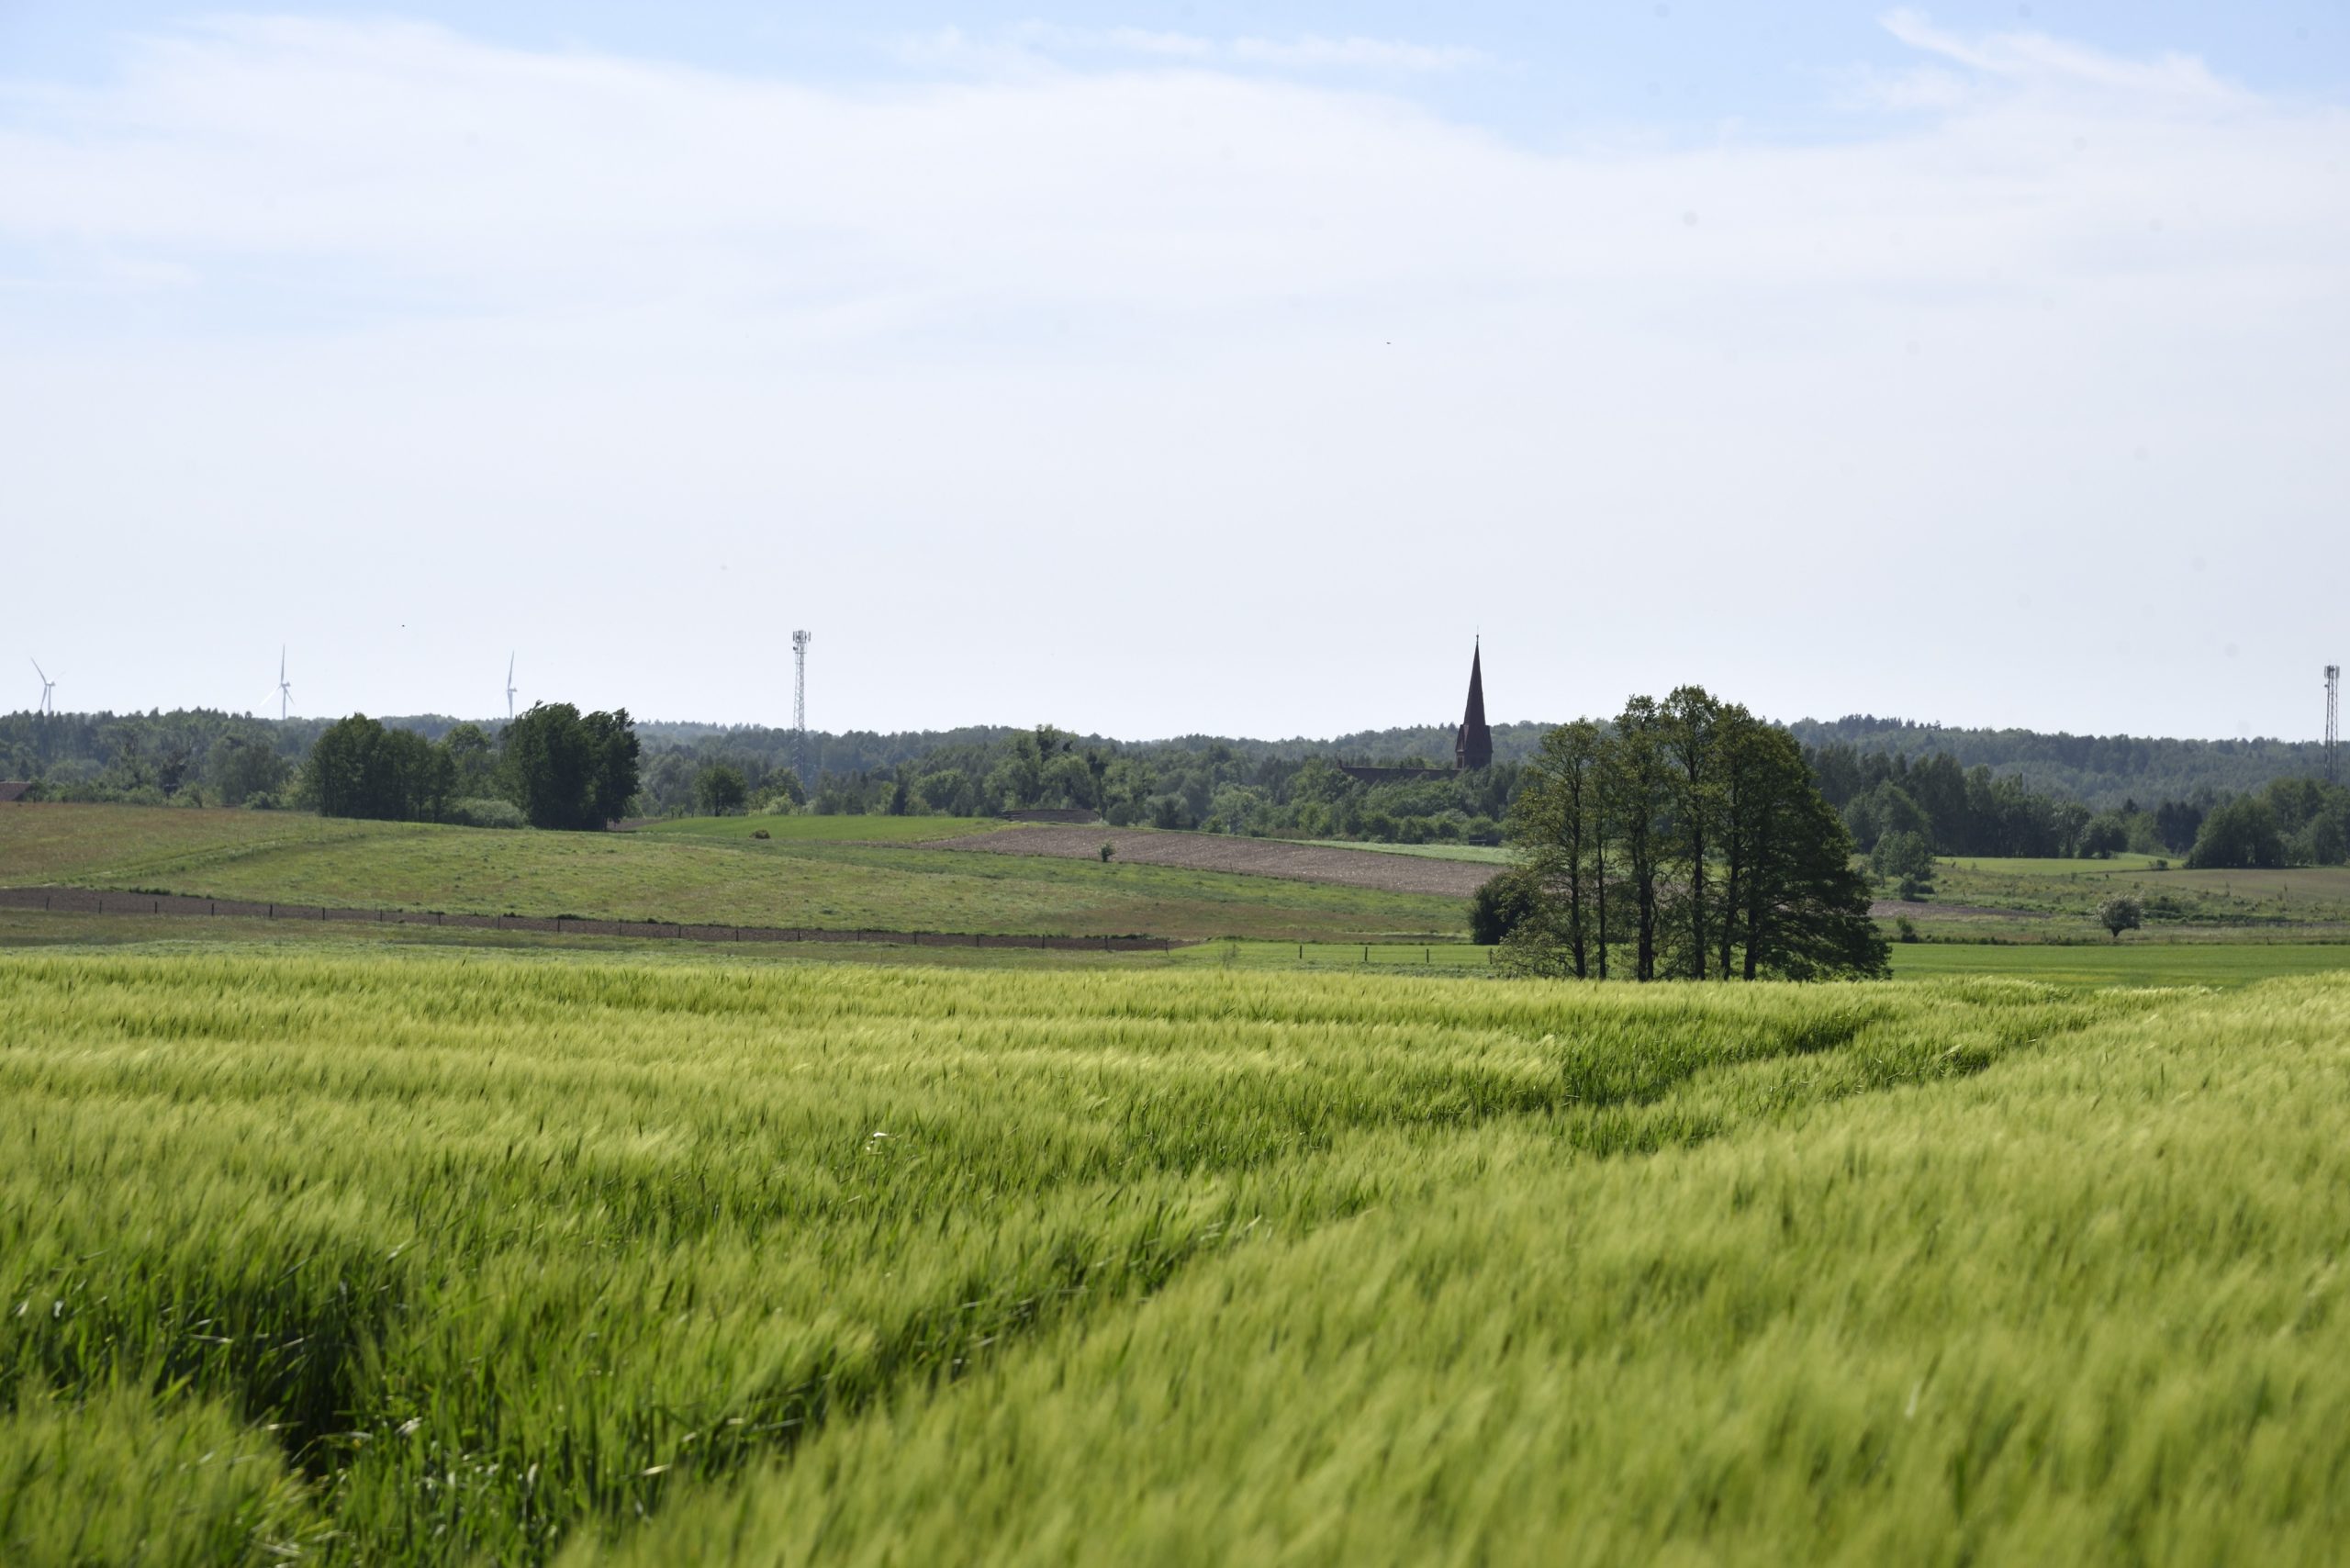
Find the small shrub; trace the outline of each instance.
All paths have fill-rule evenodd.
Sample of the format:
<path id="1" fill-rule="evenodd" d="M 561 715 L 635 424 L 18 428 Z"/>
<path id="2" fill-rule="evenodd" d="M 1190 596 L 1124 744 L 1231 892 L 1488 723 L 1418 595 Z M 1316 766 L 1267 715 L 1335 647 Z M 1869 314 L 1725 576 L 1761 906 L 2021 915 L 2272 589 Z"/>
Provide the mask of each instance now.
<path id="1" fill-rule="evenodd" d="M 528 825 L 521 809 L 509 801 L 494 798 L 473 798 L 456 801 L 448 809 L 442 820 L 453 824 L 483 828 L 519 829 Z"/>
<path id="2" fill-rule="evenodd" d="M 1907 916 L 1897 916 L 1896 921 L 1897 940 L 1906 944 L 1913 944 L 1921 941 L 1919 930 L 1914 921 Z"/>
<path id="3" fill-rule="evenodd" d="M 762 827 L 754 830 L 751 834 L 752 838 L 758 840 L 771 840 L 771 834 L 768 829 Z"/>
<path id="4" fill-rule="evenodd" d="M 2098 907 L 2098 919 L 2118 943 L 2123 931 L 2142 927 L 2143 916 L 2143 906 L 2139 899 L 2132 895 L 2122 894 L 2108 898 Z"/>
<path id="5" fill-rule="evenodd" d="M 1498 946 L 1538 913 L 1536 890 L 1523 872 L 1514 869 L 1499 873 L 1481 885 L 1472 899 L 1470 914 L 1472 941 L 1480 946 Z"/>
<path id="6" fill-rule="evenodd" d="M 1108 842 L 1104 842 L 1100 846 L 1099 856 L 1102 862 L 1106 865 L 1112 860 L 1114 853 L 1114 844 Z"/>

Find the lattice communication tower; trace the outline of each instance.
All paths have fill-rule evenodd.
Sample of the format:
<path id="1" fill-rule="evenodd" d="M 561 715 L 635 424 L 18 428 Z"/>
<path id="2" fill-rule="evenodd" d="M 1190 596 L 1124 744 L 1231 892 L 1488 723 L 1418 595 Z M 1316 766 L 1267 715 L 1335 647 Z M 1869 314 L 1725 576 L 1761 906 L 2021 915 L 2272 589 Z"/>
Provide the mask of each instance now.
<path id="1" fill-rule="evenodd" d="M 805 668 L 807 649 L 812 635 L 806 630 L 794 630 L 791 638 L 795 654 L 794 734 L 804 742 L 806 724 L 805 696 Z"/>
<path id="2" fill-rule="evenodd" d="M 2339 693 L 2341 668 L 2337 664 L 2324 666 L 2326 696 L 2324 738 L 2324 760 L 2328 781 L 2340 783 L 2338 721 Z"/>

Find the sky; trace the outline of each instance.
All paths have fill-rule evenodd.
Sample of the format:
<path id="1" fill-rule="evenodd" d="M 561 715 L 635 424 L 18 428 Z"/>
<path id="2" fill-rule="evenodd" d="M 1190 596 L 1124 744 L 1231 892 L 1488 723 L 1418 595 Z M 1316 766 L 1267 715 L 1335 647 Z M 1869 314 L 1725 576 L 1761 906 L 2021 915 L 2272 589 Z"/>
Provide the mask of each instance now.
<path id="1" fill-rule="evenodd" d="M 1482 636 L 1492 718 L 1562 720 L 1694 681 L 1777 719 L 1871 712 L 1947 723 L 2226 737 L 2319 732 L 2322 666 L 2350 652 L 2350 4 L 1728 5 L 776 5 L 494 0 L 213 11 L 151 0 L 0 1 L 0 709 L 34 705 L 39 659 L 66 710 L 203 706 L 274 712 L 281 645 L 297 712 L 502 714 L 509 656 L 520 696 L 671 719 L 788 724 L 793 628 L 811 631 L 808 722 L 827 731 L 1041 722 L 1119 736 L 1329 734 L 1457 716 L 1472 641 Z"/>

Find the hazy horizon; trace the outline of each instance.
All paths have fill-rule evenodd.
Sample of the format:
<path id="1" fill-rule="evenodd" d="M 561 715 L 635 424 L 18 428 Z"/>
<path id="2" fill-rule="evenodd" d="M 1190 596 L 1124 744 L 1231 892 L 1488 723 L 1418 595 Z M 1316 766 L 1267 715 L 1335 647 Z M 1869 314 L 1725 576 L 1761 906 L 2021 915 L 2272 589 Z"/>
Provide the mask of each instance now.
<path id="1" fill-rule="evenodd" d="M 0 10 L 0 410 L 17 440 L 0 478 L 18 708 L 34 706 L 38 657 L 65 709 L 272 711 L 279 644 L 302 712 L 500 710 L 509 651 L 521 697 L 789 724 L 791 628 L 809 627 L 811 728 L 950 729 L 980 713 L 1110 735 L 1314 736 L 1388 727 L 1396 710 L 1456 714 L 1479 632 L 1494 713 L 1592 714 L 1690 680 L 1770 714 L 1898 713 L 1948 725 L 2224 739 L 2319 734 L 2322 666 L 2350 652 L 2329 554 L 2350 507 L 2339 432 L 2349 426 L 2350 22 L 2279 5 L 1800 6 L 1771 13 L 1683 0 L 1556 18 L 1502 6 L 881 4 L 834 22 L 723 0 L 659 9 L 535 0 L 295 5 L 234 17 L 155 0 Z"/>

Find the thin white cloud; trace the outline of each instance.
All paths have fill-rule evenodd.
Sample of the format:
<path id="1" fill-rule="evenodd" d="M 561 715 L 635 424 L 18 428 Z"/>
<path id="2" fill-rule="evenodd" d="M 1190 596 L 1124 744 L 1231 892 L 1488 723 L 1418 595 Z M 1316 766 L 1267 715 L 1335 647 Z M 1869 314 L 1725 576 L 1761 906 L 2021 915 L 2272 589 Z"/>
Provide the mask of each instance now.
<path id="1" fill-rule="evenodd" d="M 2053 84 L 2127 94 L 2136 97 L 2187 99 L 2215 106 L 2250 102 L 2249 95 L 2220 79 L 2198 57 L 2169 51 L 2149 59 L 2133 59 L 2098 50 L 2035 31 L 2010 31 L 1969 38 L 1935 27 L 1922 13 L 1905 8 L 1887 12 L 1881 23 L 1894 37 L 1912 48 L 2003 81 Z"/>
<path id="2" fill-rule="evenodd" d="M 1432 46 L 1357 36 L 1337 38 L 1306 35 L 1286 39 L 1246 37 L 1234 39 L 1228 47 L 1231 57 L 1242 62 L 1299 68 L 1441 73 L 1492 63 L 1488 54 L 1464 46 Z"/>
<path id="3" fill-rule="evenodd" d="M 40 579 L 85 576 L 104 538 L 112 626 L 279 622 L 333 573 L 347 585 L 308 633 L 322 647 L 405 610 L 545 647 L 582 611 L 632 633 L 567 655 L 580 691 L 666 713 L 686 701 L 643 647 L 694 646 L 697 712 L 757 716 L 773 686 L 761 628 L 812 601 L 837 657 L 827 723 L 1035 718 L 1134 731 L 1337 729 L 1385 720 L 1427 650 L 1382 631 L 1472 614 L 1511 639 L 1512 710 L 1558 713 L 1695 676 L 1778 713 L 1832 706 L 2024 722 L 2162 725 L 2132 702 L 2185 701 L 2218 734 L 2249 661 L 2328 613 L 2318 573 L 2277 575 L 2350 504 L 2334 449 L 2350 411 L 2344 111 L 2192 87 L 2201 71 L 1902 28 L 1953 88 L 1885 135 L 1835 144 L 1531 151 L 1347 81 L 1301 81 L 1155 37 L 1109 62 L 940 65 L 931 79 L 833 88 L 508 48 L 414 25 L 237 22 L 143 43 L 101 87 L 9 95 L 0 109 L 0 237 L 17 275 L 0 294 L 0 425 L 14 436 L 0 499 Z M 194 699 L 206 659 L 108 633 L 121 704 Z M 361 659 L 319 685 L 368 709 L 459 705 L 408 687 L 441 654 Z M 1666 611 L 1642 594 L 1662 539 L 1689 568 Z M 1903 616 L 1968 626 L 1965 647 L 1922 653 Z"/>
<path id="4" fill-rule="evenodd" d="M 1259 69 L 1299 74 L 1350 73 L 1392 76 L 1451 73 L 1494 63 L 1488 53 L 1472 48 L 1350 35 L 1244 36 L 1222 39 L 1186 33 L 1130 28 L 1084 28 L 1031 20 L 999 35 L 975 37 L 951 28 L 904 40 L 900 57 L 967 71 L 1029 70 L 1043 64 L 1127 60 L 1159 63 Z"/>

